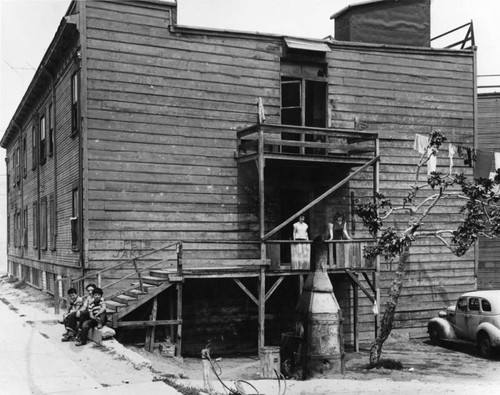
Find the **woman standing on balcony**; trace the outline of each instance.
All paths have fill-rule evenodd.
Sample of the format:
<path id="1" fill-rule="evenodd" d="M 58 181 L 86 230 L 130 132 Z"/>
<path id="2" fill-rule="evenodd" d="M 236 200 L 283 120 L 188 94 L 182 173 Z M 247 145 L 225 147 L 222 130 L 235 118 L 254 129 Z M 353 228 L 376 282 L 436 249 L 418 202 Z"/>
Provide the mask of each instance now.
<path id="1" fill-rule="evenodd" d="M 331 236 L 330 240 L 353 240 L 348 233 L 346 226 L 346 223 L 344 215 L 340 213 L 336 215 L 334 222 L 329 224 L 329 232 Z M 330 225 L 331 224 L 331 228 Z"/>

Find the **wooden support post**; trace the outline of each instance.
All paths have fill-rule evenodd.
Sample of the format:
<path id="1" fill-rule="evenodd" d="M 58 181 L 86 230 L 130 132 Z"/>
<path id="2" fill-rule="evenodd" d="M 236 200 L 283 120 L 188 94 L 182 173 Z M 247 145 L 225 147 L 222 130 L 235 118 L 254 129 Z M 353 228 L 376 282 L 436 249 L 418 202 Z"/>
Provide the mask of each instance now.
<path id="1" fill-rule="evenodd" d="M 258 304 L 259 308 L 258 315 L 259 324 L 258 345 L 259 357 L 261 352 L 261 348 L 265 346 L 265 303 L 266 291 L 265 293 L 266 282 L 265 267 L 261 266 L 260 270 L 259 283 L 259 297 Z"/>
<path id="2" fill-rule="evenodd" d="M 98 288 L 102 288 L 102 277 L 101 273 L 98 273 L 97 276 L 97 286 Z"/>
<path id="3" fill-rule="evenodd" d="M 359 335 L 358 314 L 359 306 L 358 287 L 357 283 L 353 281 L 352 283 L 353 289 L 353 305 L 354 303 L 353 310 L 353 334 L 354 346 L 355 352 L 359 352 Z M 357 276 L 357 274 L 354 275 Z"/>
<path id="4" fill-rule="evenodd" d="M 178 320 L 182 320 L 182 291 L 183 287 L 182 283 L 178 283 L 177 286 L 177 318 Z M 181 356 L 182 346 L 182 324 L 178 324 L 177 327 L 176 351 L 176 356 L 180 357 Z"/>
<path id="5" fill-rule="evenodd" d="M 169 319 L 172 320 L 174 319 L 174 304 L 173 295 L 170 291 L 168 292 L 172 295 L 168 298 L 169 308 Z M 174 327 L 175 326 L 171 325 L 169 327 L 169 332 L 171 341 L 174 342 L 175 333 L 174 331 Z"/>
<path id="6" fill-rule="evenodd" d="M 154 346 L 155 328 L 157 327 L 153 326 L 147 329 L 146 332 L 145 347 L 146 351 L 151 352 L 153 352 Z M 157 301 L 157 297 L 155 296 L 153 300 L 153 303 L 151 312 L 150 317 L 150 321 L 156 321 L 157 315 L 157 307 L 158 303 Z"/>
<path id="7" fill-rule="evenodd" d="M 140 291 L 143 292 L 144 292 L 144 286 L 141 274 L 138 269 L 137 263 L 135 258 L 134 260 L 133 258 L 133 262 L 132 260 L 136 273 L 137 273 L 140 286 Z"/>

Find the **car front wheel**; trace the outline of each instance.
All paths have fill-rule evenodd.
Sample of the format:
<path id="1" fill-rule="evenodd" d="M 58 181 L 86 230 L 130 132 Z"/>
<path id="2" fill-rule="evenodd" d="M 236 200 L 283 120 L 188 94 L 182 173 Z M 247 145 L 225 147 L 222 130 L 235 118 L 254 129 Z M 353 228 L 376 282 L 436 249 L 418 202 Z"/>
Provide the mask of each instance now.
<path id="1" fill-rule="evenodd" d="M 488 335 L 484 333 L 480 333 L 478 337 L 478 342 L 477 344 L 479 352 L 483 357 L 487 358 L 491 358 L 493 354 L 493 351 L 490 339 Z"/>

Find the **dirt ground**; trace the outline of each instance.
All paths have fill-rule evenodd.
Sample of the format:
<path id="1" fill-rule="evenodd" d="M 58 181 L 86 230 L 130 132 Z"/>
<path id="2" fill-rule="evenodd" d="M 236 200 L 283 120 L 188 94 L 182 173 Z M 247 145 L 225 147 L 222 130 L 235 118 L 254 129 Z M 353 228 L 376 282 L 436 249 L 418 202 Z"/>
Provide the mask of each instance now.
<path id="1" fill-rule="evenodd" d="M 57 347 L 62 350 L 105 386 L 116 385 L 127 382 L 153 381 L 167 378 L 188 384 L 198 385 L 203 377 L 201 360 L 196 358 L 174 358 L 161 356 L 159 352 L 149 353 L 140 348 L 131 346 L 123 347 L 113 340 L 104 342 L 104 347 L 93 345 L 79 348 L 67 343 L 61 343 L 62 325 L 57 323 L 57 317 L 54 313 L 52 298 L 44 293 L 27 286 L 18 289 L 4 277 L 0 279 L 0 301 L 6 304 L 29 324 L 34 327 Z M 359 353 L 347 352 L 344 375 L 334 374 L 319 378 L 326 379 L 350 380 L 354 383 L 362 382 L 369 386 L 368 379 L 374 383 L 381 379 L 391 383 L 411 383 L 417 382 L 441 384 L 463 382 L 480 386 L 485 383 L 500 391 L 500 355 L 489 361 L 478 356 L 474 348 L 461 346 L 435 347 L 426 339 L 409 341 L 405 339 L 391 338 L 384 346 L 383 358 L 396 360 L 402 363 L 403 368 L 399 370 L 381 369 L 367 369 L 368 355 L 367 346 L 362 347 Z M 257 357 L 232 358 L 214 355 L 223 359 L 219 362 L 222 380 L 259 380 L 260 363 Z M 297 394 L 319 393 L 306 390 Z M 320 393 L 332 393 L 328 390 Z"/>

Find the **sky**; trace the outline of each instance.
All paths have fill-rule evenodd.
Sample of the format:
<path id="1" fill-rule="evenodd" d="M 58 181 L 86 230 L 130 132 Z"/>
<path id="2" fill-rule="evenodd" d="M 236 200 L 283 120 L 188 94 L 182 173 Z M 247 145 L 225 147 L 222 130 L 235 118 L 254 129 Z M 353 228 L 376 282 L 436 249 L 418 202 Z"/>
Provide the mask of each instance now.
<path id="1" fill-rule="evenodd" d="M 359 0 L 178 0 L 178 23 L 183 25 L 288 35 L 317 38 L 323 38 L 334 33 L 334 23 L 329 17 L 348 5 L 360 2 Z M 24 94 L 70 3 L 70 0 L 0 0 L 0 136 L 2 136 Z M 431 0 L 431 38 L 473 20 L 476 42 L 478 49 L 478 75 L 500 74 L 500 25 L 497 20 L 500 13 L 500 0 Z M 0 270 L 2 263 L 2 244 L 4 235 L 5 205 L 5 150 L 0 149 Z M 479 85 L 500 84 L 500 77 L 479 77 Z M 459 39 L 465 37 L 465 31 L 461 31 Z"/>

